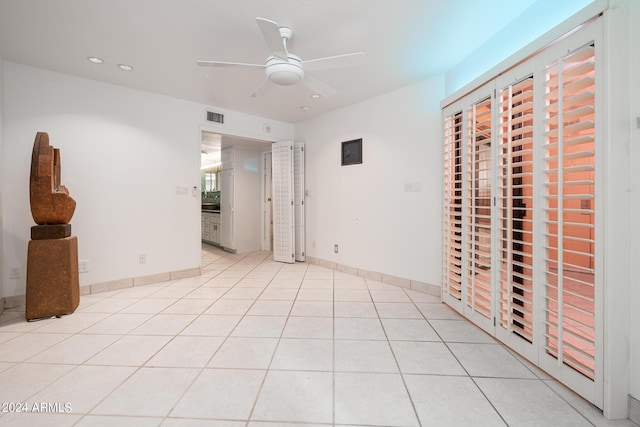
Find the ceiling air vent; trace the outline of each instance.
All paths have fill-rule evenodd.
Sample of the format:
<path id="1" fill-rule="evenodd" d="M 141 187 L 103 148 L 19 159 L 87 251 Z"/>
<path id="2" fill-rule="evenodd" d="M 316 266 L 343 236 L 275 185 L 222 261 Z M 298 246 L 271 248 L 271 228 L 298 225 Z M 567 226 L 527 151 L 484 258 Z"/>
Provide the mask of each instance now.
<path id="1" fill-rule="evenodd" d="M 207 111 L 207 121 L 223 124 L 224 124 L 224 116 L 223 114 L 210 111 Z"/>

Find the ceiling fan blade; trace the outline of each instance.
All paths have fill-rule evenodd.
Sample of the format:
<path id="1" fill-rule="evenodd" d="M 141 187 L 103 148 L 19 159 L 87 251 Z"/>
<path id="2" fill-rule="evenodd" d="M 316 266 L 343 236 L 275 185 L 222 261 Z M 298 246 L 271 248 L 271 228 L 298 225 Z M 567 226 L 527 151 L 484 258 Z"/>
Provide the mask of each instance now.
<path id="1" fill-rule="evenodd" d="M 280 59 L 288 60 L 288 55 L 285 43 L 281 35 L 278 24 L 273 21 L 258 17 L 256 19 L 257 23 L 268 46 L 272 53 L 272 55 Z"/>
<path id="2" fill-rule="evenodd" d="M 273 84 L 270 80 L 266 79 L 251 95 L 251 97 L 259 97 L 263 95 L 268 90 L 273 86 Z"/>
<path id="3" fill-rule="evenodd" d="M 340 55 L 315 59 L 303 61 L 302 64 L 305 71 L 314 71 L 330 69 L 342 68 L 360 66 L 366 64 L 367 60 L 365 52 L 357 52 L 353 53 Z"/>
<path id="4" fill-rule="evenodd" d="M 266 65 L 260 64 L 237 63 L 231 62 L 210 61 L 204 60 L 196 61 L 197 65 L 202 66 L 216 67 L 223 68 L 257 68 L 264 69 Z"/>
<path id="5" fill-rule="evenodd" d="M 302 82 L 303 84 L 313 91 L 319 94 L 323 97 L 327 98 L 334 95 L 338 92 L 333 88 L 306 74 Z"/>

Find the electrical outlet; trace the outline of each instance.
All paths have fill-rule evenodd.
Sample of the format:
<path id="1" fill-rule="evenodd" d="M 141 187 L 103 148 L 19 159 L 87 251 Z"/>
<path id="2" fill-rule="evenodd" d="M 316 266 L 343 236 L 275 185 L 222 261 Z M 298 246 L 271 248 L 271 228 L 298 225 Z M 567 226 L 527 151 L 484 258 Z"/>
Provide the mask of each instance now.
<path id="1" fill-rule="evenodd" d="M 138 260 L 139 260 L 139 264 L 146 264 L 147 258 L 146 259 L 146 254 L 140 254 Z"/>
<path id="2" fill-rule="evenodd" d="M 336 253 L 336 255 L 339 251 L 339 249 L 338 244 L 334 244 L 334 253 Z"/>
<path id="3" fill-rule="evenodd" d="M 10 279 L 19 279 L 21 275 L 20 274 L 20 270 L 21 270 L 20 266 L 11 266 L 9 270 L 10 275 Z"/>
<path id="4" fill-rule="evenodd" d="M 88 273 L 90 270 L 90 265 L 89 260 L 79 260 L 78 265 L 78 269 L 79 273 Z"/>

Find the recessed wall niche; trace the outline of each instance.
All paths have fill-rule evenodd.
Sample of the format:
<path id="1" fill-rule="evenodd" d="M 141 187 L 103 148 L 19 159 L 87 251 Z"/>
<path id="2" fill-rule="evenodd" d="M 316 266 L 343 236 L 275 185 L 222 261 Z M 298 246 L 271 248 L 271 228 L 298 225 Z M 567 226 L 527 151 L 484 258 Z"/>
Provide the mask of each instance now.
<path id="1" fill-rule="evenodd" d="M 362 138 L 352 140 L 348 141 L 341 142 L 341 162 L 342 166 L 349 165 L 358 164 L 362 164 Z"/>

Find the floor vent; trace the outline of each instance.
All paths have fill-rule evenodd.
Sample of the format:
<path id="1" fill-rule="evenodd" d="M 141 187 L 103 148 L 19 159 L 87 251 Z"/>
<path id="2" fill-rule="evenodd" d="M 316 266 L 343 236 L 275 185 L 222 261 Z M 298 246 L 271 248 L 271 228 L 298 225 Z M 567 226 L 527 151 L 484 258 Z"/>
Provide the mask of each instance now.
<path id="1" fill-rule="evenodd" d="M 224 116 L 223 114 L 210 111 L 207 111 L 207 121 L 223 124 L 224 122 Z"/>

